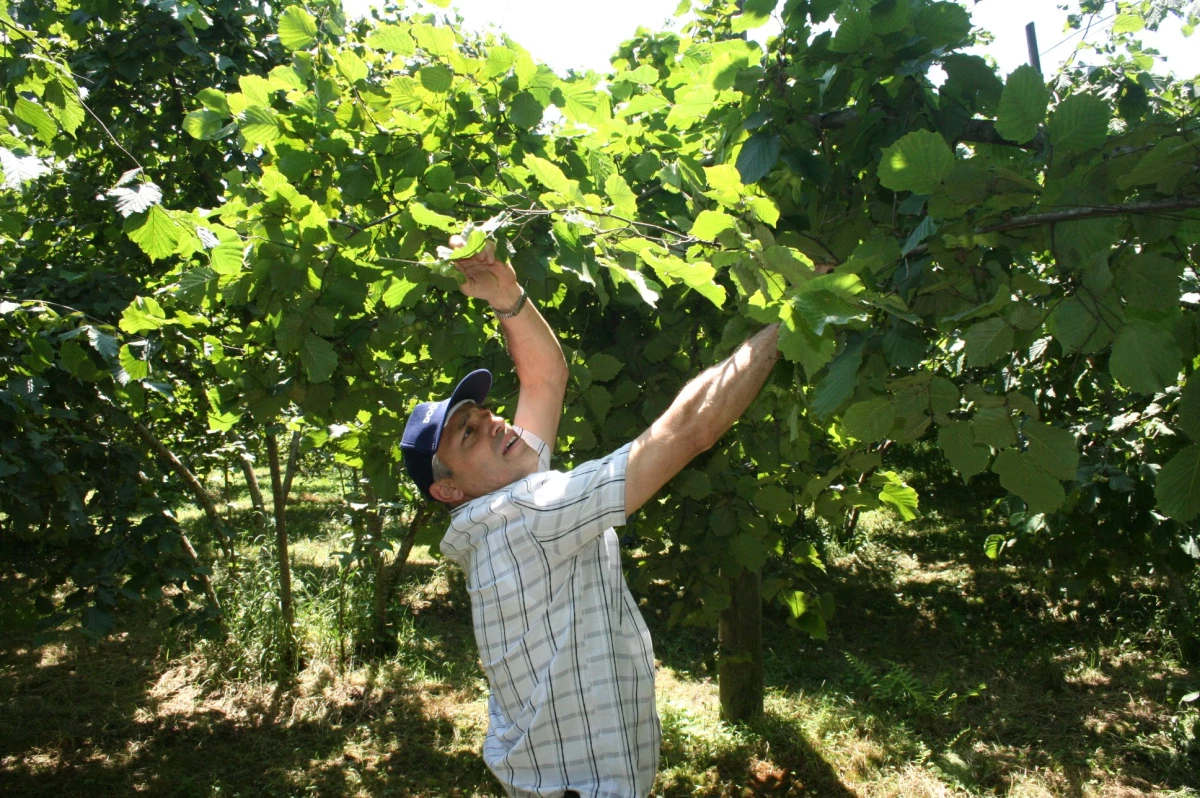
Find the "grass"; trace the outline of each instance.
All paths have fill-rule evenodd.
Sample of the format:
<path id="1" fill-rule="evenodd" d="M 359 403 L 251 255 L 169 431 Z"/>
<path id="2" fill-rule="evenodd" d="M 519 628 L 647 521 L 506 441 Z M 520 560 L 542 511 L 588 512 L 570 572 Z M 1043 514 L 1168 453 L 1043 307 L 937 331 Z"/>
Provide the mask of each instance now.
<path id="1" fill-rule="evenodd" d="M 658 655 L 658 705 L 665 735 L 656 793 L 665 796 L 1120 796 L 1196 796 L 1200 764 L 1180 696 L 1200 687 L 1196 674 L 1180 666 L 1169 635 L 1160 628 L 1164 594 L 1156 583 L 1127 582 L 1118 593 L 1073 599 L 1043 593 L 1037 565 L 985 558 L 980 513 L 959 491 L 934 489 L 923 493 L 924 518 L 902 527 L 883 515 L 864 516 L 852 546 L 826 551 L 838 612 L 825 642 L 797 635 L 773 609 L 764 617 L 766 714 L 751 724 L 735 726 L 719 722 L 711 630 L 666 627 L 666 599 L 655 595 L 642 599 Z M 340 589 L 355 602 L 357 575 L 338 569 L 349 531 L 337 479 L 301 478 L 290 522 L 306 666 L 296 681 L 283 687 L 250 678 L 253 667 L 230 656 L 231 647 L 191 643 L 168 625 L 168 613 L 150 606 L 123 616 L 115 633 L 101 644 L 61 643 L 37 649 L 31 645 L 34 614 L 20 572 L 0 580 L 0 792 L 6 796 L 79 795 L 263 796 L 498 795 L 498 788 L 478 755 L 486 725 L 486 685 L 475 654 L 467 595 L 458 572 L 417 547 L 396 596 L 400 649 L 375 661 L 345 652 L 346 621 L 331 608 Z M 251 529 L 244 496 L 230 494 L 233 523 Z M 249 533 L 241 554 L 253 562 L 258 551 Z"/>

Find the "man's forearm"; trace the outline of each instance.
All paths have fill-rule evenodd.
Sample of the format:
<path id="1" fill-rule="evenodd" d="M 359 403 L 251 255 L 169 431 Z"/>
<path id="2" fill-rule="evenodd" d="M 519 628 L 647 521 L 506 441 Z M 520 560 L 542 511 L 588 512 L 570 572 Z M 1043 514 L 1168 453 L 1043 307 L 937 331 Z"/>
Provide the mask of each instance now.
<path id="1" fill-rule="evenodd" d="M 561 347 L 555 335 L 532 301 L 527 300 L 516 317 L 500 319 L 501 326 L 518 379 L 523 387 L 539 383 L 562 386 L 565 392 L 568 372 L 567 365 Z M 521 291 L 520 287 L 493 303 L 493 309 L 503 312 L 511 310 L 520 301 Z"/>
<path id="2" fill-rule="evenodd" d="M 766 380 L 778 358 L 778 326 L 772 324 L 742 344 L 730 357 L 706 370 L 686 385 L 665 412 L 632 443 L 626 473 L 625 509 L 627 516 L 636 511 L 695 457 L 715 444 L 750 405 Z"/>
<path id="3" fill-rule="evenodd" d="M 746 341 L 726 359 L 703 372 L 685 386 L 664 416 L 679 433 L 694 435 L 700 452 L 714 445 L 745 411 L 756 397 L 778 358 L 778 324 L 771 324 Z"/>

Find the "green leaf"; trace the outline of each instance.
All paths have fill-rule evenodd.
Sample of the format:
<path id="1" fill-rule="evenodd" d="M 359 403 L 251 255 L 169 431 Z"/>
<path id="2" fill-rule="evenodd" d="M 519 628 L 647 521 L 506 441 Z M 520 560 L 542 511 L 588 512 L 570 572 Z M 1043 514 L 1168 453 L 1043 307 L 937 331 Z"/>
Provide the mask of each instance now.
<path id="1" fill-rule="evenodd" d="M 400 306 L 404 300 L 412 291 L 418 287 L 417 284 L 413 283 L 402 277 L 393 277 L 390 281 L 388 286 L 381 298 L 385 305 L 390 309 L 394 309 Z"/>
<path id="2" fill-rule="evenodd" d="M 869 11 L 856 9 L 848 11 L 839 17 L 839 24 L 836 32 L 828 47 L 831 51 L 837 53 L 849 54 L 858 52 L 868 42 L 872 31 Z"/>
<path id="3" fill-rule="evenodd" d="M 941 135 L 932 131 L 918 130 L 907 134 L 883 151 L 878 174 L 880 183 L 887 188 L 897 191 L 911 191 L 917 194 L 930 194 L 954 171 L 955 161 L 953 153 Z"/>
<path id="4" fill-rule="evenodd" d="M 1123 34 L 1139 32 L 1145 28 L 1146 22 L 1142 16 L 1136 13 L 1121 13 L 1114 22 L 1112 30 L 1114 34 Z"/>
<path id="5" fill-rule="evenodd" d="M 714 241 L 721 232 L 730 229 L 736 229 L 736 219 L 721 211 L 703 210 L 697 217 L 690 231 L 691 236 L 708 241 Z"/>
<path id="6" fill-rule="evenodd" d="M 991 191 L 992 177 L 989 172 L 970 162 L 956 161 L 954 167 L 943 180 L 943 189 L 950 200 L 961 205 L 975 206 L 985 202 Z"/>
<path id="7" fill-rule="evenodd" d="M 751 571 L 758 572 L 767 562 L 769 553 L 762 541 L 755 535 L 748 533 L 742 533 L 733 538 L 730 543 L 730 552 L 734 561 Z"/>
<path id="8" fill-rule="evenodd" d="M 1118 178 L 1117 183 L 1120 188 L 1127 189 L 1136 186 L 1159 183 L 1170 178 L 1178 173 L 1181 158 L 1185 157 L 1184 148 L 1188 146 L 1183 138 L 1175 136 L 1162 139 L 1151 150 L 1141 157 L 1129 173 Z"/>
<path id="9" fill-rule="evenodd" d="M 169 323 L 165 318 L 165 314 L 159 303 L 153 297 L 139 297 L 124 309 L 119 326 L 125 333 L 136 334 L 161 328 Z"/>
<path id="10" fill-rule="evenodd" d="M 301 7 L 292 5 L 286 8 L 279 17 L 278 30 L 279 41 L 285 49 L 293 51 L 300 50 L 305 50 L 313 46 L 316 42 L 317 29 L 314 17 Z"/>
<path id="11" fill-rule="evenodd" d="M 225 120 L 227 116 L 214 111 L 205 109 L 189 113 L 184 119 L 183 126 L 184 131 L 198 140 L 213 140 L 219 138 L 226 127 Z"/>
<path id="12" fill-rule="evenodd" d="M 118 356 L 119 346 L 115 338 L 90 325 L 83 328 L 86 332 L 90 345 L 107 361 L 115 360 Z"/>
<path id="13" fill-rule="evenodd" d="M 989 448 L 977 444 L 973 427 L 969 422 L 955 421 L 940 428 L 938 436 L 938 446 L 946 456 L 952 466 L 963 478 L 964 482 L 968 481 L 971 477 L 986 470 L 990 457 Z"/>
<path id="14" fill-rule="evenodd" d="M 744 142 L 735 163 L 743 184 L 747 185 L 757 182 L 768 174 L 779 160 L 782 143 L 779 135 L 765 132 L 760 132 L 753 135 Z"/>
<path id="15" fill-rule="evenodd" d="M 912 521 L 918 517 L 919 497 L 915 489 L 901 482 L 898 480 L 886 482 L 878 494 L 878 499 L 884 504 L 889 506 L 898 513 L 903 521 Z"/>
<path id="16" fill-rule="evenodd" d="M 1030 456 L 1007 448 L 997 456 L 992 466 L 992 471 L 998 475 L 1002 486 L 1007 490 L 1023 499 L 1034 513 L 1052 513 L 1061 507 L 1065 500 L 1065 495 L 1061 483 L 1036 465 Z"/>
<path id="17" fill-rule="evenodd" d="M 755 492 L 752 498 L 752 503 L 763 515 L 772 516 L 779 516 L 785 514 L 793 509 L 794 500 L 792 494 L 783 488 L 775 485 L 768 485 L 760 488 Z"/>
<path id="18" fill-rule="evenodd" d="M 73 136 L 78 128 L 86 119 L 86 113 L 80 100 L 79 89 L 73 80 L 58 74 L 47 86 L 42 98 L 63 131 Z"/>
<path id="19" fill-rule="evenodd" d="M 929 399 L 930 409 L 937 413 L 947 414 L 958 409 L 960 405 L 960 393 L 954 383 L 947 379 L 935 376 L 931 380 L 929 388 Z"/>
<path id="20" fill-rule="evenodd" d="M 449 91 L 453 83 L 453 74 L 449 68 L 441 64 L 435 64 L 421 68 L 419 72 L 419 79 L 422 86 L 429 91 L 438 94 L 445 94 Z"/>
<path id="21" fill-rule="evenodd" d="M 607 178 L 604 183 L 605 193 L 614 204 L 614 210 L 623 217 L 631 221 L 637 218 L 638 213 L 636 196 L 623 178 L 618 174 L 614 173 Z"/>
<path id="22" fill-rule="evenodd" d="M 607 388 L 601 385 L 592 385 L 584 395 L 584 399 L 588 407 L 596 417 L 601 421 L 605 420 L 612 406 L 613 399 L 612 394 Z"/>
<path id="23" fill-rule="evenodd" d="M 493 79 L 508 74 L 516 60 L 516 55 L 511 49 L 501 46 L 489 47 L 484 69 L 484 78 Z"/>
<path id="24" fill-rule="evenodd" d="M 964 336 L 966 355 L 970 366 L 975 367 L 988 366 L 1007 356 L 1011 356 L 1014 346 L 1014 330 L 1002 317 L 992 317 L 976 324 L 967 330 Z"/>
<path id="25" fill-rule="evenodd" d="M 124 222 L 124 231 L 153 261 L 173 255 L 182 236 L 182 229 L 162 206 L 156 204 L 146 213 L 132 215 Z"/>
<path id="26" fill-rule="evenodd" d="M 716 99 L 716 93 L 713 87 L 702 85 L 684 87 L 678 90 L 675 96 L 675 102 L 667 116 L 665 122 L 668 127 L 679 129 L 688 129 L 697 121 L 705 117 L 713 109 Z"/>
<path id="27" fill-rule="evenodd" d="M 368 68 L 365 62 L 351 50 L 342 48 L 338 53 L 335 60 L 338 71 L 352 85 L 360 80 L 365 80 L 368 75 Z"/>
<path id="28" fill-rule="evenodd" d="M 1113 345 L 1109 365 L 1112 376 L 1125 387 L 1137 392 L 1151 394 L 1162 390 L 1175 382 L 1182 367 L 1182 355 L 1172 334 L 1168 331 L 1148 321 L 1135 320 L 1121 331 Z"/>
<path id="29" fill-rule="evenodd" d="M 1001 449 L 1012 445 L 1016 440 L 1016 432 L 1009 409 L 1005 407 L 987 407 L 977 410 L 971 422 L 976 442 L 997 449 Z"/>
<path id="30" fill-rule="evenodd" d="M 123 345 L 120 349 L 118 359 L 121 366 L 130 379 L 136 381 L 144 379 L 149 375 L 149 364 L 145 361 L 140 359 L 135 356 L 128 345 Z"/>
<path id="31" fill-rule="evenodd" d="M 445 26 L 434 26 L 423 24 L 414 24 L 411 29 L 414 37 L 418 45 L 432 55 L 443 58 L 449 58 L 456 47 L 456 38 L 453 30 Z"/>
<path id="32" fill-rule="evenodd" d="M 244 265 L 244 246 L 240 241 L 222 242 L 210 251 L 210 264 L 214 272 L 220 275 L 228 275 L 240 273 Z"/>
<path id="33" fill-rule="evenodd" d="M 1109 123 L 1111 118 L 1111 108 L 1105 100 L 1090 94 L 1075 94 L 1060 103 L 1051 115 L 1047 126 L 1047 130 L 1052 146 L 1068 151 L 1077 152 L 1099 147 L 1107 140 Z"/>
<path id="34" fill-rule="evenodd" d="M 414 221 L 422 227 L 433 227 L 448 232 L 454 233 L 458 232 L 459 224 L 455 219 L 432 210 L 422 203 L 418 202 L 409 202 L 408 210 Z"/>
<path id="35" fill-rule="evenodd" d="M 587 361 L 586 365 L 593 380 L 600 382 L 605 382 L 615 378 L 625 364 L 611 355 L 600 353 L 592 355 Z"/>
<path id="36" fill-rule="evenodd" d="M 530 170 L 539 181 L 548 188 L 564 196 L 569 196 L 573 193 L 570 181 L 559 167 L 546 159 L 531 154 L 524 157 L 524 166 Z"/>
<path id="37" fill-rule="evenodd" d="M 712 487 L 710 478 L 704 472 L 693 469 L 685 469 L 670 482 L 671 491 L 690 499 L 701 500 L 705 498 L 711 493 Z"/>
<path id="38" fill-rule="evenodd" d="M 509 117 L 513 124 L 525 129 L 531 129 L 540 124 L 544 116 L 545 108 L 533 95 L 526 91 L 522 91 L 516 95 L 509 109 Z"/>
<path id="39" fill-rule="evenodd" d="M 206 88 L 196 94 L 196 99 L 207 109 L 222 114 L 225 119 L 233 115 L 228 103 L 228 99 L 224 92 L 211 88 Z"/>
<path id="40" fill-rule="evenodd" d="M 1182 391 L 1176 424 L 1181 429 L 1194 441 L 1200 442 L 1200 377 L 1196 376 L 1197 372 L 1193 372 L 1189 377 Z"/>
<path id="41" fill-rule="evenodd" d="M 98 371 L 84 349 L 73 340 L 67 340 L 59 347 L 59 358 L 61 366 L 73 376 L 79 379 L 88 380 Z"/>
<path id="42" fill-rule="evenodd" d="M 1181 295 L 1180 280 L 1180 264 L 1156 254 L 1137 254 L 1118 270 L 1116 277 L 1117 286 L 1130 306 L 1139 310 L 1155 312 L 1166 311 L 1178 307 Z"/>
<path id="43" fill-rule="evenodd" d="M 812 409 L 815 414 L 820 417 L 828 416 L 850 398 L 857 382 L 857 374 L 862 361 L 862 348 L 853 348 L 845 351 L 831 364 L 825 377 L 818 383 Z"/>
<path id="44" fill-rule="evenodd" d="M 32 127 L 37 138 L 47 145 L 52 143 L 58 130 L 58 126 L 50 115 L 39 105 L 23 97 L 18 97 L 12 108 L 13 114 L 19 119 Z"/>
<path id="45" fill-rule="evenodd" d="M 1041 75 L 1031 65 L 1023 65 L 1010 74 L 1001 96 L 995 127 L 998 134 L 1021 145 L 1033 139 L 1045 118 L 1050 95 Z"/>
<path id="46" fill-rule="evenodd" d="M 970 32 L 971 20 L 967 9 L 957 2 L 931 2 L 918 10 L 913 25 L 918 34 L 926 39 L 933 47 L 951 50 L 962 44 Z"/>
<path id="47" fill-rule="evenodd" d="M 988 558 L 994 560 L 998 559 L 1000 554 L 1007 544 L 1007 537 L 997 534 L 992 534 L 987 537 L 985 541 L 984 548 L 985 553 Z"/>
<path id="48" fill-rule="evenodd" d="M 338 358 L 333 346 L 328 340 L 312 332 L 306 334 L 300 347 L 299 355 L 309 383 L 321 383 L 329 380 L 337 366 Z"/>
<path id="49" fill-rule="evenodd" d="M 1189 523 L 1200 511 L 1200 444 L 1191 444 L 1173 457 L 1160 471 L 1156 480 L 1155 495 L 1159 506 L 1168 516 L 1181 523 Z"/>
<path id="50" fill-rule="evenodd" d="M 415 42 L 405 27 L 392 24 L 381 24 L 376 26 L 368 37 L 367 44 L 372 48 L 402 55 L 411 55 L 415 53 Z"/>
<path id="51" fill-rule="evenodd" d="M 852 404 L 846 411 L 842 420 L 843 426 L 852 437 L 863 443 L 873 442 L 885 439 L 893 426 L 896 416 L 896 406 L 890 399 L 881 397 Z"/>
<path id="52" fill-rule="evenodd" d="M 1075 480 L 1079 457 L 1078 445 L 1074 434 L 1067 430 L 1028 419 L 1021 429 L 1028 442 L 1027 453 L 1035 465 L 1058 479 L 1066 481 Z"/>
<path id="53" fill-rule="evenodd" d="M 732 32 L 736 34 L 759 27 L 767 22 L 776 5 L 777 0 L 748 0 L 741 6 L 743 12 L 732 17 L 731 22 Z"/>
<path id="54" fill-rule="evenodd" d="M 249 106 L 244 112 L 239 126 L 242 133 L 248 143 L 254 145 L 269 144 L 274 142 L 280 138 L 281 134 L 280 124 L 277 116 L 271 109 L 260 106 Z"/>

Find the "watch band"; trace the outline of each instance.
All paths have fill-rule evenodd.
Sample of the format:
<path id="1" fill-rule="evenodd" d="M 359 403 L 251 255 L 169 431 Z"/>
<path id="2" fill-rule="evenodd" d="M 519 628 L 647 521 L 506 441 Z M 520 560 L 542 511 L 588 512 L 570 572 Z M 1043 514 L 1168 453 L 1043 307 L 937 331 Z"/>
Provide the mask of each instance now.
<path id="1" fill-rule="evenodd" d="M 520 313 L 527 301 L 527 295 L 524 289 L 521 287 L 521 294 L 514 307 L 507 311 L 501 311 L 493 306 L 492 309 L 495 315 L 499 319 L 507 319 L 515 317 Z"/>

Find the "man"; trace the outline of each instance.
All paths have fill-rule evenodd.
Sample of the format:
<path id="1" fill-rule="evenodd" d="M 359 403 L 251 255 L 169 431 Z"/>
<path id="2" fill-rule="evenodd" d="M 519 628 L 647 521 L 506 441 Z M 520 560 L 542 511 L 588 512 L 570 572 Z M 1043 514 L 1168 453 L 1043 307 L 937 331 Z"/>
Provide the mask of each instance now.
<path id="1" fill-rule="evenodd" d="M 483 758 L 511 796 L 602 797 L 647 796 L 656 774 L 661 736 L 654 700 L 654 661 L 650 635 L 624 580 L 614 527 L 619 526 L 697 455 L 711 447 L 749 406 L 777 359 L 777 328 L 773 324 L 748 340 L 734 354 L 687 384 L 672 404 L 640 437 L 609 455 L 564 473 L 548 470 L 568 379 L 567 365 L 554 333 L 519 287 L 512 267 L 496 259 L 491 246 L 478 255 L 455 263 L 464 276 L 463 293 L 488 302 L 499 318 L 521 387 L 512 425 L 483 406 L 492 378 L 483 369 L 467 375 L 446 400 L 417 404 L 407 423 L 402 444 L 406 468 L 425 497 L 449 505 L 452 521 L 441 543 L 441 552 L 464 568 L 472 604 L 474 631 L 490 687 L 489 722 Z"/>

